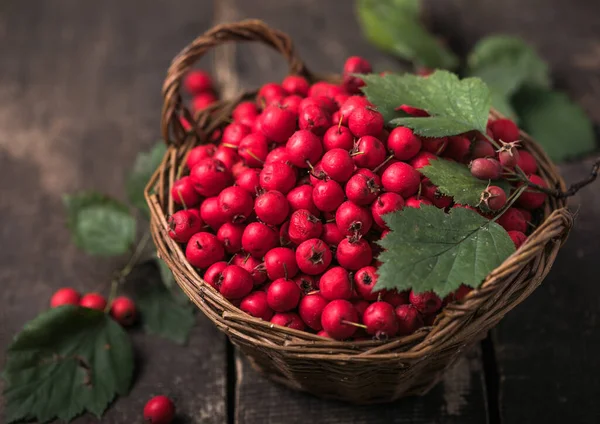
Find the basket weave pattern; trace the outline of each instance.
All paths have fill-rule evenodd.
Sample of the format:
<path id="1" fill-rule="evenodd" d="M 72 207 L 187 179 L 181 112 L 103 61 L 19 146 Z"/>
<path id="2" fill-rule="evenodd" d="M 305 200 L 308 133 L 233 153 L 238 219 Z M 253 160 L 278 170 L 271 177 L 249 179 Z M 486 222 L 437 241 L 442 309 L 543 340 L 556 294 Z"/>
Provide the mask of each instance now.
<path id="1" fill-rule="evenodd" d="M 146 189 L 146 198 L 151 210 L 151 232 L 160 256 L 172 271 L 177 282 L 198 308 L 246 354 L 253 366 L 272 379 L 295 389 L 306 391 L 319 396 L 359 403 L 389 402 L 403 396 L 424 394 L 439 380 L 443 372 L 466 350 L 476 343 L 510 311 L 537 288 L 549 271 L 572 225 L 573 219 L 563 199 L 548 198 L 544 206 L 543 221 L 517 252 L 491 273 L 480 288 L 469 293 L 462 302 L 449 304 L 438 316 L 433 326 L 423 328 L 412 335 L 387 341 L 342 342 L 324 339 L 313 334 L 278 326 L 245 314 L 203 281 L 198 271 L 187 262 L 183 248 L 168 236 L 167 217 L 176 210 L 169 194 L 188 153 L 195 145 L 206 142 L 208 133 L 227 124 L 234 106 L 251 93 L 237 99 L 218 103 L 194 117 L 184 105 L 180 93 L 182 79 L 196 61 L 209 49 L 223 43 L 235 41 L 258 41 L 275 49 L 286 58 L 291 74 L 303 75 L 311 81 L 319 79 L 308 71 L 295 53 L 291 42 L 285 34 L 270 28 L 260 21 L 249 20 L 233 24 L 218 26 L 196 39 L 173 60 L 163 87 L 164 103 L 161 123 L 163 136 L 170 147 Z M 549 186 L 564 189 L 564 183 L 551 161 L 536 143 L 526 134 L 522 133 L 523 145 L 536 159 L 539 165 L 539 174 Z M 192 131 L 186 132 L 180 122 L 180 116 L 195 124 Z M 495 111 L 492 117 L 501 117 Z"/>

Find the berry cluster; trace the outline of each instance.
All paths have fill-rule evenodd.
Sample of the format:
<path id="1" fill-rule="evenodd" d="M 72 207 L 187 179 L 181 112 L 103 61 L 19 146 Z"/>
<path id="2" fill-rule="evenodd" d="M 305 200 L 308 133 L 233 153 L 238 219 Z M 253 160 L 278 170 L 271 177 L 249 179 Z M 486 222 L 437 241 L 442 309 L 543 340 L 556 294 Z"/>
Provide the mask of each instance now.
<path id="1" fill-rule="evenodd" d="M 383 117 L 359 91 L 364 82 L 352 74 L 372 72 L 369 62 L 352 56 L 345 62 L 343 82 L 338 85 L 326 82 L 310 83 L 301 76 L 288 76 L 281 84 L 269 83 L 261 87 L 255 100 L 242 102 L 233 110 L 231 122 L 212 137 L 215 143 L 200 145 L 190 151 L 185 162 L 190 173 L 174 183 L 171 193 L 174 202 L 182 208 L 168 218 L 171 238 L 185 245 L 185 254 L 190 264 L 202 270 L 205 281 L 242 310 L 253 316 L 280 325 L 340 340 L 408 335 L 425 325 L 431 325 L 444 303 L 464 297 L 471 290 L 464 286 L 443 300 L 433 293 L 415 293 L 373 290 L 377 280 L 377 242 L 389 231 L 382 216 L 405 207 L 419 208 L 423 203 L 441 208 L 464 207 L 443 194 L 418 171 L 436 157 L 471 165 L 471 173 L 480 178 L 491 179 L 499 177 L 504 169 L 517 165 L 528 174 L 535 174 L 537 166 L 532 156 L 517 148 L 518 130 L 512 122 L 505 120 L 490 122 L 489 133 L 506 147 L 499 152 L 480 134 L 465 134 L 453 137 L 427 138 L 416 136 L 410 128 L 386 129 Z M 525 192 L 519 201 L 520 209 L 512 207 L 499 220 L 518 247 L 524 240 L 531 209 L 540 207 L 544 194 Z M 506 202 L 506 193 L 499 187 L 491 186 L 481 196 L 490 211 L 499 210 Z M 402 105 L 400 109 L 417 116 L 427 116 L 425 111 Z M 538 176 L 532 175 L 531 182 L 542 183 Z"/>
<path id="2" fill-rule="evenodd" d="M 73 288 L 65 287 L 56 291 L 51 298 L 50 305 L 53 308 L 65 305 L 76 305 L 92 309 L 101 310 L 105 310 L 107 306 L 107 301 L 105 297 L 97 293 L 88 293 L 83 296 Z M 111 316 L 119 323 L 124 326 L 132 325 L 135 321 L 137 314 L 135 303 L 129 298 L 125 296 L 118 296 L 111 302 L 110 309 Z"/>

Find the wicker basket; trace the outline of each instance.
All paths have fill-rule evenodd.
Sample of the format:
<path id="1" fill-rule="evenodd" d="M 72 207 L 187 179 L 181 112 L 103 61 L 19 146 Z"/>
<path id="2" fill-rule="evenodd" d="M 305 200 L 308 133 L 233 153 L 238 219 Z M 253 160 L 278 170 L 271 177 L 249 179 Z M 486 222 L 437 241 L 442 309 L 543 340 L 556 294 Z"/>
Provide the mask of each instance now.
<path id="1" fill-rule="evenodd" d="M 220 102 L 195 118 L 195 130 L 188 132 L 181 125 L 180 116 L 192 122 L 193 117 L 183 104 L 180 92 L 182 78 L 208 49 L 231 41 L 259 41 L 275 49 L 287 59 L 291 74 L 300 74 L 312 81 L 319 79 L 309 72 L 295 53 L 290 39 L 284 34 L 270 28 L 260 21 L 248 20 L 237 23 L 218 26 L 196 39 L 173 60 L 163 87 L 162 133 L 169 146 L 163 161 L 146 188 L 146 197 L 151 210 L 151 231 L 160 256 L 167 264 L 181 287 L 202 312 L 244 352 L 254 367 L 270 378 L 295 389 L 306 391 L 318 396 L 360 403 L 388 402 L 404 396 L 424 394 L 435 385 L 444 371 L 465 351 L 484 337 L 489 329 L 495 326 L 507 312 L 523 301 L 541 282 L 549 271 L 572 226 L 572 215 L 566 208 L 566 201 L 549 197 L 544 207 L 542 222 L 521 248 L 488 276 L 480 289 L 472 291 L 462 302 L 449 304 L 438 316 L 433 326 L 424 328 L 409 336 L 386 341 L 343 342 L 324 339 L 313 334 L 278 326 L 245 314 L 203 281 L 198 271 L 187 262 L 183 248 L 168 236 L 167 216 L 175 211 L 169 195 L 170 189 L 190 149 L 207 139 L 206 135 L 216 128 L 226 125 L 233 107 L 249 93 L 232 101 Z M 524 147 L 538 160 L 539 173 L 549 186 L 564 189 L 564 183 L 550 159 L 527 134 L 522 133 Z"/>

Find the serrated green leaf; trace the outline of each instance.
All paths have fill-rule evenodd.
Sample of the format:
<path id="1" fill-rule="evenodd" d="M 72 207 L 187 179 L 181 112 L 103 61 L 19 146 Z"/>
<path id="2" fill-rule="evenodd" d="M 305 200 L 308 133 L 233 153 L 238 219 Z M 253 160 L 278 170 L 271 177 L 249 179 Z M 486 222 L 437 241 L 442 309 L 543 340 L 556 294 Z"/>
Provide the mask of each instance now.
<path id="1" fill-rule="evenodd" d="M 592 122 L 581 107 L 569 99 L 564 93 L 548 91 L 541 89 L 529 88 L 518 93 L 514 101 L 521 119 L 522 125 L 533 138 L 541 144 L 548 155 L 555 161 L 561 161 L 581 157 L 597 149 Z"/>
<path id="2" fill-rule="evenodd" d="M 437 40 L 435 36 L 427 31 L 421 22 L 419 16 L 420 0 L 356 0 L 356 12 L 360 26 L 367 39 L 377 47 L 401 58 L 429 68 L 443 68 L 454 69 L 458 64 L 458 59 L 453 53 Z"/>
<path id="3" fill-rule="evenodd" d="M 136 222 L 129 212 L 126 206 L 115 200 L 101 194 L 92 192 L 84 192 L 72 195 L 65 195 L 64 200 L 68 215 L 68 225 L 75 243 L 78 247 L 90 254 L 104 256 L 119 255 L 128 251 L 134 241 L 135 235 Z"/>
<path id="4" fill-rule="evenodd" d="M 506 86 L 506 81 L 511 81 L 512 90 L 503 91 L 507 96 L 513 93 L 524 84 L 542 87 L 550 87 L 550 79 L 547 65 L 534 49 L 522 39 L 518 37 L 502 35 L 496 35 L 487 37 L 479 41 L 468 57 L 468 74 L 482 77 L 491 87 L 501 88 Z M 499 69 L 495 74 L 481 75 L 483 69 Z"/>
<path id="5" fill-rule="evenodd" d="M 155 334 L 172 340 L 180 344 L 186 343 L 190 332 L 194 326 L 196 321 L 194 314 L 194 306 L 188 301 L 182 303 L 182 297 L 176 294 L 175 290 L 181 291 L 178 285 L 174 285 L 172 291 L 168 290 L 163 284 L 158 284 L 149 282 L 142 290 L 138 290 L 135 296 L 136 303 L 140 312 L 144 330 L 150 334 Z"/>
<path id="6" fill-rule="evenodd" d="M 87 410 L 99 418 L 116 395 L 126 395 L 131 385 L 134 364 L 132 348 L 128 335 L 119 325 L 103 312 L 69 305 L 48 310 L 27 324 L 8 348 L 6 364 L 3 374 L 5 382 L 4 395 L 6 402 L 6 421 L 33 420 L 44 422 L 57 418 L 68 421 Z"/>
<path id="7" fill-rule="evenodd" d="M 452 208 L 449 213 L 430 205 L 422 205 L 421 208 L 406 208 L 401 211 L 388 214 L 383 217 L 391 231 L 380 243 L 384 250 L 378 258 L 382 263 L 378 270 L 379 277 L 375 289 L 413 290 L 418 293 L 432 291 L 443 297 L 457 289 L 462 284 L 475 288 L 480 286 L 485 277 L 515 251 L 514 245 L 507 232 L 499 225 L 486 219 L 474 211 L 464 208 Z"/>
<path id="8" fill-rule="evenodd" d="M 362 76 L 366 83 L 362 89 L 370 101 L 383 113 L 386 119 L 390 118 L 389 110 L 404 104 L 423 109 L 429 113 L 430 117 L 401 117 L 391 119 L 390 124 L 397 126 L 405 126 L 413 129 L 417 134 L 428 137 L 438 137 L 455 135 L 474 130 L 485 132 L 491 103 L 491 94 L 486 85 L 478 78 L 468 78 L 461 80 L 453 73 L 439 70 L 427 77 L 422 77 L 408 74 L 402 75 L 389 74 L 382 76 L 372 74 Z"/>
<path id="9" fill-rule="evenodd" d="M 498 186 L 504 190 L 508 196 L 510 193 L 510 186 L 506 180 L 495 180 L 493 181 L 481 180 L 473 176 L 467 166 L 440 158 L 430 161 L 428 165 L 420 169 L 423 174 L 430 179 L 433 184 L 438 186 L 438 190 L 443 194 L 454 197 L 455 202 L 465 205 L 479 206 L 481 194 L 489 185 L 493 185 Z"/>
<path id="10" fill-rule="evenodd" d="M 136 158 L 132 171 L 127 175 L 126 187 L 130 203 L 148 216 L 149 210 L 144 197 L 144 190 L 153 173 L 155 172 L 164 156 L 166 149 L 165 143 L 159 140 L 152 149 L 146 152 L 140 152 Z"/>

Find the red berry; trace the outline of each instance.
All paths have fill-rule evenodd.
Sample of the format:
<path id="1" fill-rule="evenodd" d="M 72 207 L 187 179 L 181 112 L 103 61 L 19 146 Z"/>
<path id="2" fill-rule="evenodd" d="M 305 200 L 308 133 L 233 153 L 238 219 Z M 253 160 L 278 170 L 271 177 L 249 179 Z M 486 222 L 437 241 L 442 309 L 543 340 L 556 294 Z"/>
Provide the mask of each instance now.
<path id="1" fill-rule="evenodd" d="M 250 168 L 245 170 L 238 175 L 236 179 L 236 185 L 248 192 L 250 194 L 255 196 L 260 188 L 260 170 L 255 168 Z"/>
<path id="2" fill-rule="evenodd" d="M 390 133 L 387 139 L 387 145 L 389 149 L 394 155 L 395 158 L 399 160 L 406 161 L 412 158 L 418 154 L 421 148 L 422 143 L 420 138 L 416 136 L 410 128 L 402 127 L 395 127 Z"/>
<path id="3" fill-rule="evenodd" d="M 518 163 L 519 157 L 519 152 L 516 147 L 516 143 L 505 143 L 500 150 L 498 154 L 499 160 L 502 166 L 513 169 Z"/>
<path id="4" fill-rule="evenodd" d="M 324 212 L 333 212 L 343 203 L 345 198 L 344 191 L 340 184 L 333 180 L 324 180 L 315 184 L 312 194 L 312 200 L 317 209 Z"/>
<path id="5" fill-rule="evenodd" d="M 291 216 L 290 221 L 290 226 L 288 231 L 290 239 L 292 242 L 298 245 L 304 241 L 314 238 L 318 238 L 321 234 L 322 230 L 322 225 L 321 221 L 307 210 L 296 210 Z"/>
<path id="6" fill-rule="evenodd" d="M 413 334 L 415 331 L 424 326 L 424 323 L 420 314 L 412 305 L 400 305 L 395 308 L 395 313 L 397 318 L 398 324 L 398 334 L 402 336 Z"/>
<path id="7" fill-rule="evenodd" d="M 336 224 L 342 233 L 347 236 L 358 236 L 366 234 L 371 228 L 373 219 L 369 210 L 363 207 L 357 205 L 349 201 L 346 201 L 340 205 L 336 212 Z"/>
<path id="8" fill-rule="evenodd" d="M 421 181 L 421 194 L 437 207 L 443 209 L 449 207 L 452 203 L 452 197 L 443 195 L 438 191 L 438 187 L 433 184 L 427 177 Z"/>
<path id="9" fill-rule="evenodd" d="M 286 147 L 290 156 L 290 161 L 294 165 L 300 168 L 308 168 L 310 164 L 316 164 L 322 156 L 323 150 L 321 140 L 316 135 L 309 131 L 305 130 L 299 130 L 292 135 L 287 142 Z"/>
<path id="10" fill-rule="evenodd" d="M 263 284 L 267 280 L 266 269 L 263 263 L 258 259 L 250 255 L 244 255 L 238 254 L 233 257 L 232 263 L 239 266 L 243 268 L 250 273 L 253 280 L 255 286 Z"/>
<path id="11" fill-rule="evenodd" d="M 238 152 L 239 156 L 243 159 L 247 166 L 252 167 L 261 167 L 265 162 L 268 152 L 268 139 L 261 133 L 255 132 L 248 135 L 242 139 L 239 145 Z"/>
<path id="12" fill-rule="evenodd" d="M 502 174 L 502 166 L 498 160 L 490 158 L 477 158 L 472 161 L 469 166 L 470 166 L 471 174 L 479 179 L 486 180 L 494 180 L 499 178 Z"/>
<path id="13" fill-rule="evenodd" d="M 294 169 L 286 163 L 274 162 L 272 163 L 265 164 L 260 174 L 260 184 L 263 189 L 268 190 L 275 190 L 280 192 L 286 194 L 296 185 L 296 174 Z"/>
<path id="14" fill-rule="evenodd" d="M 496 186 L 488 186 L 482 194 L 482 200 L 485 205 L 492 211 L 497 211 L 501 209 L 506 204 L 507 198 L 505 191 L 501 188 Z"/>
<path id="15" fill-rule="evenodd" d="M 249 294 L 241 301 L 240 305 L 240 309 L 245 312 L 252 316 L 268 321 L 271 319 L 274 313 L 272 309 L 268 305 L 267 298 L 267 294 L 262 291 L 257 291 Z"/>
<path id="16" fill-rule="evenodd" d="M 201 218 L 204 223 L 209 225 L 212 229 L 217 230 L 220 226 L 226 222 L 226 218 L 219 207 L 218 202 L 218 197 L 217 196 L 213 197 L 209 197 L 203 201 L 200 207 L 200 212 Z"/>
<path id="17" fill-rule="evenodd" d="M 298 265 L 296 261 L 296 255 L 294 250 L 283 247 L 277 247 L 270 250 L 265 254 L 264 261 L 265 266 L 268 278 L 274 280 L 285 277 L 291 279 L 298 273 Z"/>
<path id="18" fill-rule="evenodd" d="M 388 303 L 395 307 L 405 304 L 409 304 L 409 294 L 407 291 L 399 292 L 396 290 L 386 290 L 383 296 L 383 300 Z"/>
<path id="19" fill-rule="evenodd" d="M 301 291 L 304 296 L 319 289 L 318 285 L 318 281 L 316 281 L 316 277 L 311 275 L 303 274 L 298 274 L 294 279 L 294 281 Z"/>
<path id="20" fill-rule="evenodd" d="M 424 292 L 418 294 L 411 290 L 409 297 L 409 302 L 420 312 L 425 315 L 432 314 L 440 309 L 442 305 L 442 301 L 435 293 L 431 292 Z"/>
<path id="21" fill-rule="evenodd" d="M 376 224 L 383 228 L 388 229 L 387 225 L 383 218 L 384 215 L 396 211 L 402 210 L 405 205 L 403 198 L 399 194 L 390 192 L 388 193 L 384 193 L 373 202 L 371 206 L 371 213 Z"/>
<path id="22" fill-rule="evenodd" d="M 495 157 L 496 152 L 494 148 L 491 143 L 487 140 L 475 140 L 472 145 L 471 150 L 471 156 L 473 159 L 482 158 L 486 158 Z"/>
<path id="23" fill-rule="evenodd" d="M 55 292 L 51 298 L 50 302 L 50 306 L 53 308 L 58 307 L 64 305 L 78 305 L 80 301 L 80 294 L 75 290 L 69 287 L 65 287 L 60 289 Z"/>
<path id="24" fill-rule="evenodd" d="M 195 191 L 194 185 L 190 177 L 185 176 L 174 182 L 171 191 L 171 195 L 175 204 L 181 205 L 185 205 L 185 207 L 192 207 L 196 205 L 200 202 L 201 198 L 199 194 Z"/>
<path id="25" fill-rule="evenodd" d="M 237 147 L 245 137 L 251 133 L 251 128 L 245 125 L 238 123 L 234 122 L 225 127 L 223 131 L 222 141 L 221 142 L 228 145 Z"/>
<path id="26" fill-rule="evenodd" d="M 267 291 L 267 301 L 270 308 L 277 312 L 285 312 L 290 311 L 296 308 L 300 300 L 301 294 L 300 288 L 296 284 L 294 281 L 284 278 L 279 278 L 272 282 Z"/>
<path id="27" fill-rule="evenodd" d="M 229 185 L 232 179 L 231 173 L 220 160 L 210 158 L 202 160 L 191 169 L 190 178 L 196 191 L 201 195 L 207 197 L 216 195 Z"/>
<path id="28" fill-rule="evenodd" d="M 254 202 L 252 196 L 245 190 L 236 186 L 231 186 L 222 190 L 218 197 L 218 206 L 228 222 L 239 223 L 246 221 L 253 211 Z"/>
<path id="29" fill-rule="evenodd" d="M 257 103 L 267 105 L 274 101 L 275 101 L 288 95 L 289 94 L 281 85 L 274 83 L 265 83 L 259 90 L 257 97 Z"/>
<path id="30" fill-rule="evenodd" d="M 429 165 L 431 160 L 434 160 L 438 158 L 433 154 L 428 152 L 422 151 L 421 151 L 414 157 L 409 162 L 412 167 L 417 170 L 426 166 Z"/>
<path id="31" fill-rule="evenodd" d="M 397 108 L 397 110 L 401 110 L 410 115 L 417 117 L 426 117 L 430 116 L 428 112 L 422 109 L 411 106 L 404 104 L 403 104 Z"/>
<path id="32" fill-rule="evenodd" d="M 236 106 L 232 112 L 233 119 L 237 122 L 244 123 L 243 121 L 247 121 L 247 120 L 256 118 L 259 114 L 258 108 L 256 103 L 249 101 L 245 101 L 240 103 Z"/>
<path id="33" fill-rule="evenodd" d="M 271 318 L 270 322 L 274 324 L 293 329 L 301 331 L 305 330 L 305 325 L 301 318 L 295 313 L 289 312 L 282 313 L 277 313 Z"/>
<path id="34" fill-rule="evenodd" d="M 521 213 L 525 219 L 526 222 L 531 222 L 532 220 L 532 213 L 529 211 L 525 209 L 517 208 Z"/>
<path id="35" fill-rule="evenodd" d="M 520 139 L 520 134 L 519 129 L 516 124 L 512 121 L 508 119 L 499 119 L 489 123 L 488 128 L 492 133 L 493 138 L 498 141 L 508 142 L 507 143 L 516 141 Z"/>
<path id="36" fill-rule="evenodd" d="M 313 105 L 307 105 L 303 107 L 301 105 L 299 113 L 298 124 L 300 130 L 307 130 L 317 135 L 323 135 L 330 126 L 331 122 L 331 115 L 327 110 L 319 106 Z"/>
<path id="37" fill-rule="evenodd" d="M 115 298 L 112 302 L 110 309 L 110 313 L 113 318 L 120 324 L 124 326 L 128 326 L 133 324 L 135 320 L 137 315 L 136 310 L 135 303 L 129 298 L 125 296 L 120 296 Z"/>
<path id="38" fill-rule="evenodd" d="M 301 299 L 298 310 L 300 316 L 307 326 L 317 331 L 322 329 L 321 319 L 322 313 L 328 302 L 325 298 L 318 293 L 314 293 L 306 296 Z"/>
<path id="39" fill-rule="evenodd" d="M 354 147 L 354 136 L 347 127 L 338 125 L 335 122 L 333 127 L 332 125 L 325 133 L 323 137 L 323 146 L 326 151 L 332 150 L 337 148 L 349 151 Z"/>
<path id="40" fill-rule="evenodd" d="M 521 207 L 528 210 L 532 210 L 541 207 L 544 203 L 547 197 L 545 193 L 537 191 L 535 188 L 527 188 L 520 196 L 517 200 L 517 204 Z M 530 182 L 539 186 L 543 187 L 547 187 L 546 181 L 537 175 L 530 175 L 529 178 Z"/>
<path id="41" fill-rule="evenodd" d="M 277 162 L 284 163 L 289 163 L 289 154 L 287 150 L 284 146 L 279 146 L 270 151 L 266 158 L 265 163 L 266 164 Z"/>
<path id="42" fill-rule="evenodd" d="M 432 203 L 429 199 L 423 198 L 418 198 L 413 196 L 405 200 L 405 207 L 420 208 L 422 204 L 423 205 L 432 205 Z"/>
<path id="43" fill-rule="evenodd" d="M 201 218 L 199 210 L 193 209 L 186 210 L 181 210 L 174 213 L 173 215 L 169 216 L 167 221 L 169 225 L 169 236 L 174 240 L 180 243 L 186 243 L 195 233 L 199 232 L 204 225 L 204 223 Z"/>
<path id="44" fill-rule="evenodd" d="M 213 158 L 222 162 L 226 169 L 232 172 L 233 167 L 236 163 L 240 162 L 240 158 L 235 150 L 232 148 L 221 146 L 217 148 Z"/>
<path id="45" fill-rule="evenodd" d="M 287 199 L 290 208 L 292 212 L 300 209 L 304 209 L 308 210 L 311 214 L 315 215 L 319 215 L 320 212 L 315 205 L 313 201 L 313 188 L 309 185 L 301 185 L 294 188 L 287 194 Z"/>
<path id="46" fill-rule="evenodd" d="M 358 205 L 367 205 L 372 203 L 377 197 L 381 190 L 380 183 L 380 179 L 378 176 L 370 177 L 364 174 L 355 173 L 346 184 L 345 191 L 348 200 Z"/>
<path id="47" fill-rule="evenodd" d="M 362 316 L 363 318 L 364 313 L 371 303 L 365 300 L 359 299 L 357 300 L 353 300 L 352 303 L 354 306 L 357 312 L 359 320 L 362 321 Z"/>
<path id="48" fill-rule="evenodd" d="M 364 86 L 364 82 L 359 78 L 352 75 L 353 74 L 367 74 L 372 72 L 371 64 L 365 59 L 357 56 L 352 56 L 347 59 L 344 65 L 343 72 L 344 79 L 343 80 L 343 85 L 346 90 L 351 93 L 358 93 L 360 87 Z"/>
<path id="49" fill-rule="evenodd" d="M 369 242 L 362 238 L 357 240 L 352 240 L 345 238 L 338 244 L 336 252 L 336 258 L 339 264 L 346 269 L 355 271 L 370 264 L 373 258 L 372 250 Z"/>
<path id="50" fill-rule="evenodd" d="M 222 271 L 228 266 L 228 263 L 224 261 L 220 261 L 211 265 L 205 272 L 203 277 L 204 281 L 218 291 L 220 287 L 222 275 Z"/>
<path id="51" fill-rule="evenodd" d="M 190 264 L 198 268 L 207 268 L 214 263 L 222 260 L 225 256 L 225 252 L 222 244 L 215 235 L 204 232 L 199 232 L 191 237 L 186 247 L 185 255 Z"/>
<path id="52" fill-rule="evenodd" d="M 214 154 L 217 148 L 217 146 L 213 144 L 206 144 L 195 147 L 190 150 L 186 159 L 186 165 L 190 170 L 201 161 L 205 159 L 213 157 Z"/>
<path id="53" fill-rule="evenodd" d="M 277 143 L 285 143 L 291 135 L 295 132 L 296 126 L 296 114 L 289 110 L 278 105 L 270 105 L 265 109 L 261 115 L 261 131 L 268 139 L 276 142 Z"/>
<path id="54" fill-rule="evenodd" d="M 253 278 L 247 270 L 237 265 L 229 265 L 221 272 L 221 276 L 219 290 L 224 297 L 228 299 L 240 299 L 248 295 L 252 290 L 254 283 Z"/>
<path id="55" fill-rule="evenodd" d="M 256 199 L 254 209 L 257 216 L 260 220 L 269 225 L 279 225 L 285 221 L 289 213 L 289 205 L 287 199 L 281 192 L 273 190 L 260 195 Z"/>
<path id="56" fill-rule="evenodd" d="M 286 77 L 283 81 L 281 85 L 287 92 L 291 94 L 295 94 L 303 97 L 307 96 L 310 86 L 307 80 L 303 77 L 294 75 L 291 75 Z"/>
<path id="57" fill-rule="evenodd" d="M 261 258 L 270 250 L 278 245 L 278 234 L 273 229 L 262 223 L 254 222 L 249 224 L 245 229 L 242 238 L 242 248 L 248 253 L 257 258 Z"/>
<path id="58" fill-rule="evenodd" d="M 282 102 L 281 106 L 292 113 L 296 116 L 299 114 L 300 110 L 300 106 L 302 102 L 303 98 L 297 95 L 292 95 L 285 97 Z"/>
<path id="59" fill-rule="evenodd" d="M 205 93 L 200 93 L 194 96 L 192 100 L 192 107 L 193 111 L 197 112 L 202 110 L 208 107 L 217 101 L 216 97 L 213 93 L 207 92 L 203 92 Z"/>
<path id="60" fill-rule="evenodd" d="M 386 191 L 400 194 L 403 197 L 410 197 L 418 191 L 420 183 L 420 174 L 411 166 L 403 162 L 397 162 L 390 165 L 382 174 L 382 185 Z"/>
<path id="61" fill-rule="evenodd" d="M 517 165 L 521 168 L 525 174 L 529 175 L 537 173 L 538 166 L 535 158 L 528 151 L 524 150 L 519 150 L 519 156 Z"/>
<path id="62" fill-rule="evenodd" d="M 448 141 L 446 137 L 436 137 L 438 138 L 430 137 L 422 137 L 422 150 L 427 151 L 436 155 L 441 155 L 445 151 Z"/>
<path id="63" fill-rule="evenodd" d="M 330 266 L 332 259 L 332 254 L 329 246 L 320 239 L 316 238 L 312 238 L 301 243 L 296 249 L 295 258 L 299 268 L 304 273 L 310 275 L 317 275 L 322 273 Z"/>
<path id="64" fill-rule="evenodd" d="M 169 424 L 173 421 L 175 414 L 175 407 L 172 401 L 168 397 L 160 395 L 162 396 L 155 396 L 147 402 L 144 408 L 143 414 L 146 421 L 151 424 Z"/>
<path id="65" fill-rule="evenodd" d="M 106 308 L 107 302 L 105 298 L 101 295 L 97 293 L 88 293 L 81 297 L 79 304 L 80 306 L 92 309 L 100 310 L 104 310 Z"/>
<path id="66" fill-rule="evenodd" d="M 358 314 L 352 303 L 346 300 L 340 299 L 329 302 L 322 312 L 321 323 L 323 328 L 329 336 L 337 340 L 342 340 L 351 337 L 355 332 L 357 328 L 353 325 L 347 323 L 354 323 L 358 321 Z"/>
<path id="67" fill-rule="evenodd" d="M 327 175 L 326 174 L 323 170 L 321 166 L 321 162 L 318 162 L 312 169 L 309 174 L 309 183 L 314 186 L 319 182 L 327 179 Z"/>
<path id="68" fill-rule="evenodd" d="M 384 120 L 382 114 L 370 107 L 357 107 L 351 114 L 348 119 L 348 126 L 350 130 L 356 137 L 371 136 L 377 137 L 383 129 L 384 125 Z"/>
<path id="69" fill-rule="evenodd" d="M 448 138 L 448 143 L 444 151 L 443 156 L 454 160 L 460 163 L 465 163 L 468 159 L 471 147 L 471 141 L 467 137 L 463 136 L 453 136 Z"/>
<path id="70" fill-rule="evenodd" d="M 321 235 L 321 239 L 327 244 L 331 246 L 336 246 L 344 239 L 344 235 L 340 231 L 336 224 L 334 222 L 323 224 L 323 230 Z"/>
<path id="71" fill-rule="evenodd" d="M 245 226 L 227 222 L 222 225 L 217 232 L 217 237 L 224 247 L 227 253 L 232 254 L 239 252 L 242 248 L 242 242 L 241 244 L 242 237 L 244 230 Z"/>
<path id="72" fill-rule="evenodd" d="M 395 336 L 399 329 L 394 307 L 388 303 L 383 301 L 378 301 L 370 305 L 364 312 L 362 320 L 367 327 L 366 330 L 368 334 L 378 337 L 391 337 Z"/>
<path id="73" fill-rule="evenodd" d="M 360 96 L 355 95 L 348 98 L 340 107 L 339 111 L 342 117 L 342 124 L 347 125 L 348 120 L 353 111 L 357 108 L 369 106 L 372 106 L 366 97 Z"/>
<path id="74" fill-rule="evenodd" d="M 358 270 L 354 275 L 354 287 L 359 295 L 364 299 L 368 301 L 372 301 L 377 300 L 378 296 L 380 295 L 381 291 L 374 291 L 373 289 L 377 282 L 376 268 L 372 266 L 365 266 Z"/>
<path id="75" fill-rule="evenodd" d="M 526 241 L 527 237 L 525 234 L 519 231 L 513 231 L 515 230 L 511 231 L 508 231 L 509 236 L 517 249 Z"/>
<path id="76" fill-rule="evenodd" d="M 185 76 L 184 81 L 184 87 L 189 93 L 193 95 L 212 90 L 212 80 L 210 76 L 207 72 L 200 70 L 192 70 Z"/>
<path id="77" fill-rule="evenodd" d="M 335 148 L 326 152 L 321 159 L 321 166 L 323 170 L 332 180 L 342 183 L 348 181 L 354 172 L 354 162 L 348 151 L 339 148 Z"/>
<path id="78" fill-rule="evenodd" d="M 527 223 L 521 212 L 517 208 L 511 207 L 504 212 L 497 220 L 497 223 L 503 227 L 507 231 L 519 231 L 525 233 L 527 229 Z"/>
<path id="79" fill-rule="evenodd" d="M 385 160 L 386 156 L 385 148 L 382 142 L 374 136 L 362 136 L 357 142 L 353 150 L 352 157 L 356 165 L 361 168 L 375 169 L 378 166 Z"/>
<path id="80" fill-rule="evenodd" d="M 333 99 L 325 96 L 312 96 L 302 100 L 299 106 L 299 110 L 300 112 L 306 108 L 313 108 L 315 107 L 323 110 L 328 116 L 336 110 L 337 106 Z"/>
<path id="81" fill-rule="evenodd" d="M 323 297 L 328 300 L 343 299 L 350 299 L 353 295 L 353 291 L 351 278 L 347 270 L 340 266 L 332 267 L 321 276 L 319 283 L 320 292 Z"/>

